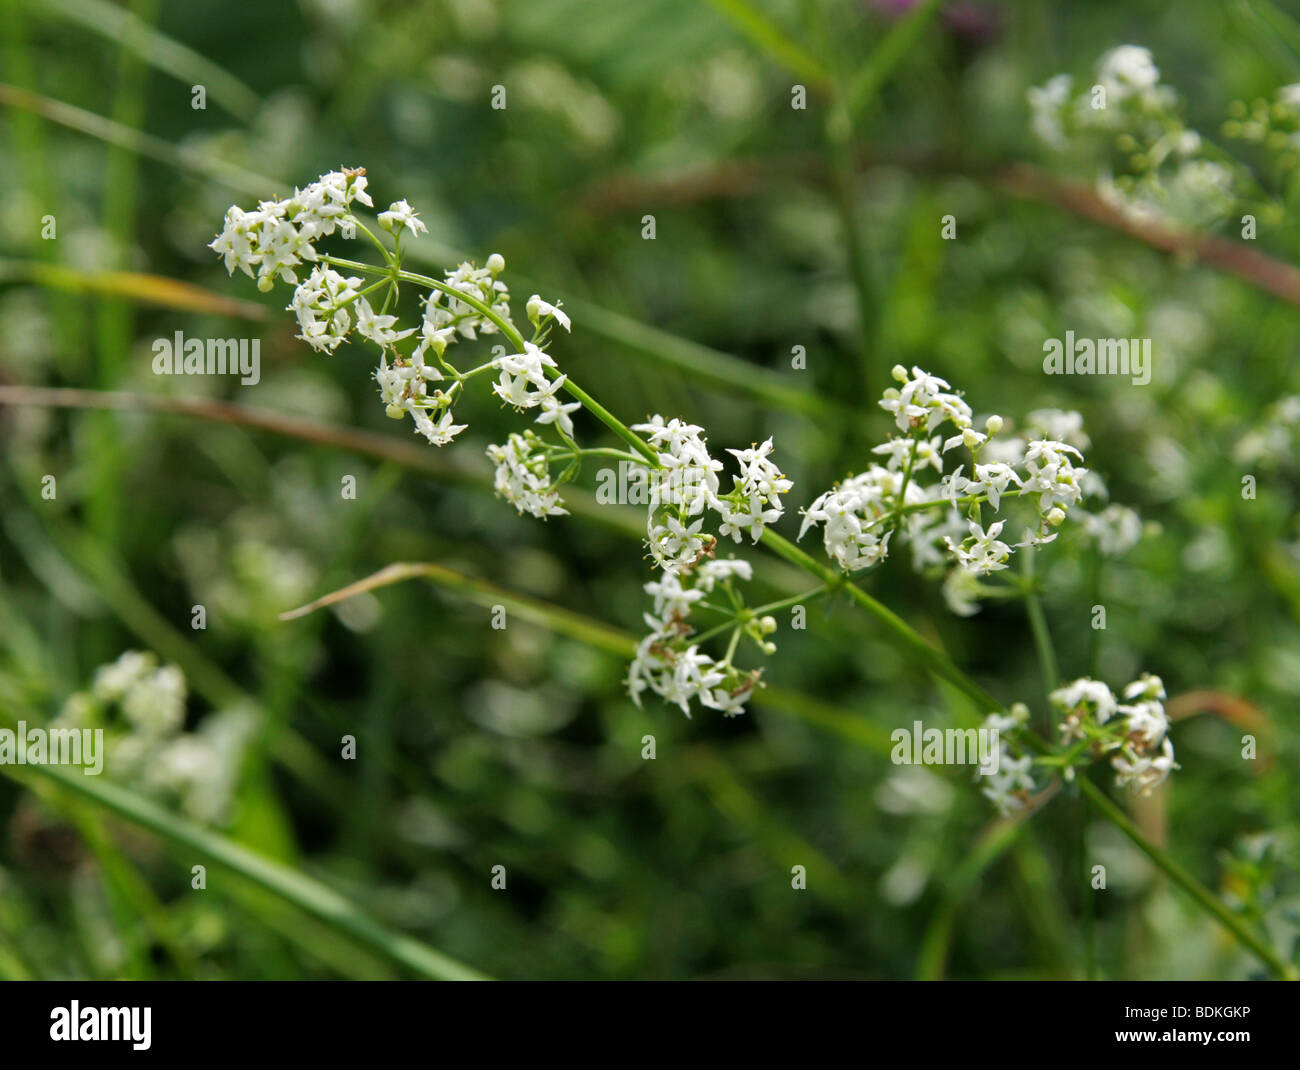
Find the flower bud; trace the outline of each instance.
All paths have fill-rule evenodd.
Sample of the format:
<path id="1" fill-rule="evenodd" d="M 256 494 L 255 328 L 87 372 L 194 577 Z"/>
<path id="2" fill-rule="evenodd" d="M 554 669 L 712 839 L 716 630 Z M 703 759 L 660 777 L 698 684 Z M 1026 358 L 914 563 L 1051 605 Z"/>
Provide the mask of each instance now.
<path id="1" fill-rule="evenodd" d="M 1003 417 L 995 414 L 987 418 L 986 425 L 986 432 L 990 435 L 996 435 L 1003 429 Z"/>
<path id="2" fill-rule="evenodd" d="M 488 257 L 485 265 L 488 271 L 494 274 L 497 274 L 504 270 L 505 266 L 504 258 L 498 253 L 493 253 Z"/>

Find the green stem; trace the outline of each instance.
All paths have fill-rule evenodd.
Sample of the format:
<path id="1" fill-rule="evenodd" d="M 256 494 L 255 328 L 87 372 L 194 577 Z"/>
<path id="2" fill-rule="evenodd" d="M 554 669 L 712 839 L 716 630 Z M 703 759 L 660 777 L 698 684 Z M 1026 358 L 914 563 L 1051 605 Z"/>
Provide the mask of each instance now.
<path id="1" fill-rule="evenodd" d="M 847 576 L 816 560 L 768 527 L 761 538 L 773 552 L 822 581 L 829 593 L 842 589 L 885 628 L 891 639 L 935 674 L 969 697 L 983 713 L 1004 710 L 1004 705 L 950 661 L 946 654 L 934 647 L 901 618 L 849 580 Z M 1079 782 L 1094 804 L 1161 868 L 1213 914 L 1280 977 L 1294 978 L 1296 971 L 1281 961 L 1273 952 L 1161 849 L 1148 842 L 1131 822 L 1085 778 Z M 524 342 L 515 327 L 482 302 L 437 279 L 404 271 L 391 272 L 358 262 L 324 256 L 325 261 L 372 274 L 388 274 L 446 293 L 469 305 L 496 325 L 511 343 L 523 352 Z M 648 444 L 567 378 L 566 390 L 657 469 L 660 465 L 657 456 Z M 1041 665 L 1049 690 L 1058 682 L 1055 659 L 1045 621 L 1035 593 L 1031 588 L 1025 596 Z M 1024 742 L 1040 753 L 1051 750 L 1049 744 L 1031 732 L 1025 732 Z M 1032 570 L 1031 560 L 1025 567 Z"/>
<path id="2" fill-rule="evenodd" d="M 822 129 L 829 159 L 833 189 L 857 303 L 861 352 L 859 359 L 859 396 L 865 400 L 871 392 L 871 354 L 873 349 L 875 314 L 875 287 L 863 242 L 862 230 L 857 210 L 855 187 L 855 168 L 851 150 L 852 122 L 845 107 L 840 103 L 837 95 L 831 112 Z"/>
<path id="3" fill-rule="evenodd" d="M 23 768 L 58 785 L 62 789 L 91 800 L 100 807 L 227 868 L 298 907 L 305 912 L 425 978 L 452 980 L 484 980 L 486 976 L 413 938 L 389 930 L 361 911 L 356 905 L 323 884 L 252 851 L 234 841 L 174 815 L 158 805 L 119 786 L 55 766 L 33 765 Z M 3 772 L 16 776 L 7 765 Z"/>
<path id="4" fill-rule="evenodd" d="M 513 324 L 482 301 L 457 289 L 446 282 L 427 276 L 402 270 L 394 271 L 338 257 L 326 256 L 321 259 L 332 264 L 372 274 L 391 274 L 400 279 L 446 293 L 472 308 L 495 325 L 519 353 L 525 351 L 525 341 Z M 653 469 L 661 467 L 657 454 L 647 443 L 573 382 L 570 377 L 564 379 L 564 389 L 611 430 L 640 454 Z"/>
<path id="5" fill-rule="evenodd" d="M 642 456 L 650 467 L 657 469 L 661 467 L 657 453 L 641 438 L 573 382 L 571 378 L 566 377 L 564 381 L 564 389 L 611 430 L 626 442 Z"/>
<path id="6" fill-rule="evenodd" d="M 1087 808 L 1081 808 L 1078 816 L 1079 826 L 1079 877 L 1081 884 L 1084 950 L 1085 956 L 1085 980 L 1097 980 L 1097 959 L 1095 925 L 1095 907 L 1094 890 L 1091 883 L 1091 869 L 1088 849 Z M 1077 774 L 1082 780 L 1090 775 L 1090 771 L 1082 768 Z"/>
<path id="7" fill-rule="evenodd" d="M 1126 836 L 1169 877 L 1183 888 L 1202 907 L 1216 918 L 1243 945 L 1255 954 L 1279 980 L 1300 980 L 1300 970 L 1285 961 L 1235 914 L 1189 873 L 1168 853 L 1148 840 L 1132 820 L 1100 789 L 1085 776 L 1077 779 L 1081 790 L 1095 808 Z"/>
<path id="8" fill-rule="evenodd" d="M 928 642 L 892 611 L 830 567 L 823 564 L 768 527 L 763 533 L 762 540 L 771 549 L 792 564 L 816 576 L 833 589 L 842 589 L 884 627 L 896 644 L 912 654 L 933 673 L 955 686 L 974 701 L 983 713 L 1003 710 L 1003 704 L 951 662 L 947 656 Z"/>
<path id="9" fill-rule="evenodd" d="M 1034 573 L 1034 552 L 1032 548 L 1027 548 L 1021 556 L 1023 574 L 1027 582 L 1024 593 L 1024 598 L 1046 694 L 1050 694 L 1060 683 L 1059 672 L 1045 615 L 1033 581 Z"/>
<path id="10" fill-rule="evenodd" d="M 757 617 L 773 613 L 806 602 L 817 600 L 830 594 L 833 589 L 829 586 L 821 586 L 788 598 L 768 603 L 752 608 L 750 612 L 753 616 Z"/>

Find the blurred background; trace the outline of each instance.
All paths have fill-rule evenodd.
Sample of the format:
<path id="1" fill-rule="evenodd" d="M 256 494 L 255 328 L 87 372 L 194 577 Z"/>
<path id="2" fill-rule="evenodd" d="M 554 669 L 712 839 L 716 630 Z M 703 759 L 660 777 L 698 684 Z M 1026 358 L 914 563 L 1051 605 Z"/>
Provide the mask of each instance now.
<path id="1" fill-rule="evenodd" d="M 1153 799 L 1126 804 L 1140 826 L 1293 962 L 1300 919 L 1296 784 L 1300 655 L 1299 395 L 1294 150 L 1250 121 L 1300 74 L 1300 12 L 1281 2 L 915 3 L 856 0 L 270 0 L 258 4 L 5 0 L 0 120 L 6 180 L 0 224 L 0 714 L 34 724 L 93 708 L 114 739 L 134 730 L 130 704 L 164 712 L 154 749 L 100 777 L 184 824 L 158 826 L 31 771 L 0 766 L 0 977 L 382 978 L 432 973 L 386 950 L 400 933 L 501 978 L 1246 978 L 1261 967 L 1068 789 L 1024 822 L 1001 821 L 965 776 L 890 764 L 889 731 L 903 724 L 956 724 L 961 701 L 887 643 L 867 617 L 838 600 L 811 609 L 807 631 L 780 630 L 763 701 L 733 721 L 625 697 L 623 643 L 643 628 L 641 513 L 573 495 L 572 515 L 538 524 L 493 497 L 485 450 L 520 422 L 481 391 L 457 411 L 471 425 L 452 448 L 434 450 L 382 415 L 369 351 L 354 343 L 325 358 L 298 342 L 285 288 L 264 296 L 206 250 L 231 203 L 249 206 L 342 165 L 366 167 L 377 207 L 405 197 L 432 231 L 410 246 L 415 271 L 503 253 L 519 318 L 529 293 L 563 301 L 574 328 L 551 347 L 562 367 L 628 423 L 658 411 L 705 425 L 716 451 L 773 436 L 794 489 L 779 530 L 793 538 L 799 507 L 868 459 L 890 424 L 875 403 L 893 364 L 919 365 L 960 387 L 977 413 L 1078 409 L 1112 500 L 1138 510 L 1145 537 L 1125 555 L 1106 559 L 1075 529 L 1037 556 L 1062 676 L 1093 674 L 1116 688 L 1146 669 L 1165 679 L 1181 771 Z M 1149 47 L 1183 119 L 1234 178 L 1231 192 L 1152 216 L 1114 207 L 1115 146 L 1075 137 L 1056 150 L 1034 136 L 1027 92 L 1062 71 L 1088 87 L 1099 55 L 1122 43 Z M 1003 700 L 1046 706 L 1023 606 L 994 602 L 961 619 L 900 554 L 866 586 Z M 195 891 L 190 822 L 363 907 L 383 936 L 323 921 L 239 868 L 213 866 Z M 1042 342 L 1065 334 L 1153 338 L 1154 379 L 1043 376 Z M 261 340 L 261 382 L 152 374 L 152 342 L 175 334 Z M 362 595 L 291 622 L 277 615 L 398 561 L 435 562 L 446 572 Z M 768 555 L 745 548 L 759 601 L 809 586 Z M 1241 760 L 1244 733 L 1258 737 L 1258 759 Z"/>

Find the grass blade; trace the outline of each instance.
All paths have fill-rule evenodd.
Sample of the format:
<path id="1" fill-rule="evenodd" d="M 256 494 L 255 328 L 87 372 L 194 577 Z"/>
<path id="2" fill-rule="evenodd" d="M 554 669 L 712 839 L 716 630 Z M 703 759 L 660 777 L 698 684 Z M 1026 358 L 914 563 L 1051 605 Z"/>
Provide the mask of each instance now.
<path id="1" fill-rule="evenodd" d="M 211 98 L 239 118 L 246 120 L 255 115 L 261 105 L 260 97 L 243 82 L 198 52 L 166 35 L 131 12 L 102 0 L 42 0 L 39 4 L 29 5 L 38 13 L 54 13 L 113 42 L 145 63 L 187 85 L 203 85 Z"/>
<path id="2" fill-rule="evenodd" d="M 424 978 L 439 980 L 487 980 L 487 976 L 411 937 L 392 931 L 370 917 L 352 902 L 316 880 L 266 858 L 213 831 L 175 815 L 155 803 L 120 786 L 54 765 L 32 765 L 22 767 L 64 790 L 153 833 L 175 845 L 188 848 L 296 906 L 304 912 Z M 18 779 L 14 766 L 5 766 L 3 772 Z M 15 719 L 4 717 L 11 726 Z"/>

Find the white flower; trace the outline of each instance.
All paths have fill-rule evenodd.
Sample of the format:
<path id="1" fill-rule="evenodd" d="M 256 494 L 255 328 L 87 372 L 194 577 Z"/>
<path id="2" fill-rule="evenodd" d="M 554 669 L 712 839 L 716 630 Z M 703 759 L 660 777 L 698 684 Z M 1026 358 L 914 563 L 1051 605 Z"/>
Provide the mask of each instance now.
<path id="1" fill-rule="evenodd" d="M 158 661 L 152 654 L 138 651 L 126 651 L 112 664 L 101 666 L 96 672 L 92 686 L 92 695 L 101 702 L 119 702 L 129 690 L 152 673 L 156 667 Z"/>
<path id="2" fill-rule="evenodd" d="M 494 488 L 497 495 L 514 505 L 520 513 L 527 513 L 540 519 L 553 515 L 563 515 L 568 512 L 561 507 L 558 491 L 551 487 L 548 462 L 540 441 L 530 429 L 522 434 L 511 434 L 506 444 L 488 446 L 488 456 L 496 465 Z"/>
<path id="3" fill-rule="evenodd" d="M 377 344 L 382 348 L 386 348 L 414 333 L 415 328 L 399 331 L 392 330 L 398 319 L 392 315 L 383 315 L 375 313 L 365 298 L 361 297 L 355 302 L 356 314 L 356 329 L 361 336 Z"/>
<path id="4" fill-rule="evenodd" d="M 295 290 L 289 308 L 295 312 L 300 328 L 299 338 L 316 350 L 331 353 L 345 340 L 352 327 L 352 320 L 348 308 L 358 300 L 362 280 L 357 277 L 346 277 L 329 267 L 317 266 Z"/>
<path id="5" fill-rule="evenodd" d="M 893 471 L 902 471 L 910 461 L 914 475 L 919 474 L 920 470 L 928 466 L 942 474 L 943 462 L 939 436 L 928 438 L 924 437 L 916 439 L 896 436 L 873 448 L 872 453 L 888 456 L 886 467 Z"/>
<path id="6" fill-rule="evenodd" d="M 1145 701 L 1132 705 L 1120 705 L 1118 710 L 1128 718 L 1128 726 L 1130 733 L 1135 734 L 1148 746 L 1154 746 L 1164 737 L 1168 729 L 1168 719 L 1163 705 L 1157 701 Z"/>
<path id="7" fill-rule="evenodd" d="M 998 521 L 990 525 L 986 531 L 975 520 L 969 521 L 970 545 L 966 545 L 965 541 L 960 545 L 954 544 L 951 538 L 946 538 L 945 542 L 950 551 L 962 567 L 974 573 L 986 575 L 990 572 L 1007 568 L 1007 559 L 1012 555 L 1012 548 L 998 539 L 1005 522 Z"/>
<path id="8" fill-rule="evenodd" d="M 1150 700 L 1162 700 L 1166 698 L 1166 692 L 1162 679 L 1158 676 L 1144 672 L 1138 679 L 1132 682 L 1125 687 L 1123 694 L 1126 699 L 1131 699 L 1139 697 Z"/>
<path id="9" fill-rule="evenodd" d="M 972 616 L 979 611 L 978 598 L 981 592 L 978 578 L 974 573 L 963 568 L 951 569 L 946 577 L 942 589 L 942 594 L 949 610 L 958 616 L 967 617 Z"/>
<path id="10" fill-rule="evenodd" d="M 413 237 L 428 232 L 427 226 L 418 218 L 418 214 L 405 199 L 393 203 L 387 211 L 379 214 L 378 219 L 381 226 L 390 232 L 395 233 L 399 231 L 404 227 L 410 230 Z"/>
<path id="11" fill-rule="evenodd" d="M 1159 82 L 1159 71 L 1154 64 L 1151 52 L 1147 48 L 1131 45 L 1123 45 L 1106 52 L 1098 62 L 1097 75 L 1099 83 L 1106 87 L 1108 98 L 1108 104 L 1121 102 L 1131 96 L 1145 94 L 1156 87 Z"/>
<path id="12" fill-rule="evenodd" d="M 1037 531 L 1030 529 L 1025 529 L 1024 538 L 1014 546 L 1018 549 L 1035 547 L 1048 544 L 1058 538 L 1059 532 L 1047 530 L 1044 528 Z"/>
<path id="13" fill-rule="evenodd" d="M 575 402 L 562 404 L 556 398 L 553 392 L 542 396 L 540 401 L 541 413 L 534 422 L 538 424 L 553 424 L 562 431 L 564 435 L 573 438 L 574 428 L 569 414 L 581 408 L 581 403 Z"/>
<path id="14" fill-rule="evenodd" d="M 1038 138 L 1053 148 L 1060 149 L 1066 146 L 1063 118 L 1065 105 L 1070 97 L 1073 81 L 1069 74 L 1057 74 L 1041 87 L 1033 87 L 1028 90 L 1028 99 L 1031 110 L 1031 128 Z"/>
<path id="15" fill-rule="evenodd" d="M 750 562 L 730 558 L 709 560 L 701 564 L 696 571 L 696 587 L 710 593 L 717 583 L 726 581 L 734 577 L 747 581 L 751 580 L 753 571 Z"/>
<path id="16" fill-rule="evenodd" d="M 734 490 L 712 504 L 720 512 L 724 521 L 718 532 L 740 541 L 742 532 L 747 532 L 755 543 L 760 538 L 765 527 L 777 521 L 783 514 L 784 510 L 779 497 L 792 487 L 792 483 L 769 458 L 773 448 L 773 439 L 769 438 L 760 446 L 756 445 L 744 450 L 727 450 L 739 461 L 740 475 L 733 478 Z"/>
<path id="17" fill-rule="evenodd" d="M 719 486 L 718 473 L 724 465 L 710 456 L 701 427 L 674 418 L 666 421 L 657 413 L 647 422 L 632 427 L 646 436 L 650 444 L 659 449 L 659 469 L 652 471 L 647 526 L 650 550 L 657 565 L 670 570 L 694 565 L 715 543 L 715 537 L 703 531 L 703 515 L 708 508 L 721 512 L 724 507 L 718 496 Z"/>
<path id="18" fill-rule="evenodd" d="M 966 493 L 984 493 L 989 503 L 995 511 L 999 509 L 1001 497 L 1012 482 L 1018 487 L 1023 486 L 1021 479 L 1009 465 L 1002 463 L 974 465 L 976 479 L 968 482 Z"/>
<path id="19" fill-rule="evenodd" d="M 978 450 L 987 440 L 988 436 L 976 431 L 968 426 L 958 434 L 947 439 L 943 444 L 943 452 L 945 453 L 954 448 L 963 445 L 972 450 Z"/>
<path id="20" fill-rule="evenodd" d="M 261 202 L 255 210 L 247 212 L 234 205 L 227 211 L 222 231 L 208 246 L 222 257 L 229 274 L 238 268 L 253 278 L 256 266 L 259 290 L 270 290 L 277 279 L 296 284 L 295 267 L 303 261 L 317 259 L 314 243 L 320 238 L 333 233 L 342 219 L 346 218 L 353 199 L 368 206 L 372 203 L 366 191 L 366 180 L 363 170 L 332 172 L 285 200 Z"/>
<path id="21" fill-rule="evenodd" d="M 1028 795 L 1035 787 L 1030 771 L 1032 767 L 1032 757 L 1027 755 L 1018 758 L 1014 757 L 1005 741 L 1000 741 L 1001 753 L 997 772 L 980 778 L 983 785 L 981 791 L 996 807 L 1004 817 L 1025 807 Z"/>
<path id="22" fill-rule="evenodd" d="M 493 391 L 507 403 L 518 409 L 535 407 L 541 404 L 545 398 L 553 396 L 566 379 L 563 375 L 553 380 L 548 379 L 545 369 L 556 367 L 555 361 L 544 351 L 532 342 L 525 342 L 525 352 L 504 355 L 494 359 L 491 364 L 500 372 L 500 378 L 493 386 Z"/>
<path id="23" fill-rule="evenodd" d="M 644 585 L 644 590 L 654 598 L 653 616 L 647 615 L 647 622 L 654 628 L 662 628 L 667 623 L 686 618 L 689 614 L 693 603 L 705 597 L 707 591 L 701 586 L 692 588 L 684 586 L 682 579 L 677 573 L 663 572 L 658 580 L 652 581 Z"/>
<path id="24" fill-rule="evenodd" d="M 471 263 L 465 262 L 444 273 L 444 281 L 459 293 L 489 307 L 496 316 L 506 323 L 511 323 L 508 287 L 497 276 L 504 267 L 504 260 L 497 254 L 492 254 L 484 268 L 475 268 Z M 458 297 L 451 296 L 439 289 L 433 289 L 426 297 L 424 315 L 434 329 L 450 328 L 466 339 L 475 339 L 480 333 L 489 335 L 499 333 L 500 328 L 491 318 Z"/>
<path id="25" fill-rule="evenodd" d="M 1066 738 L 1083 738 L 1077 724 L 1070 719 L 1090 713 L 1099 725 L 1105 725 L 1117 712 L 1118 704 L 1114 695 L 1104 683 L 1085 677 L 1050 692 L 1049 699 L 1059 710 L 1068 715 L 1062 726 Z"/>
<path id="26" fill-rule="evenodd" d="M 778 467 L 768 459 L 774 448 L 773 440 L 770 436 L 761 446 L 753 446 L 744 450 L 728 449 L 737 460 L 742 471 L 737 481 L 740 488 L 748 497 L 758 496 L 771 500 L 777 495 L 789 492 L 793 483 L 782 475 Z"/>
<path id="27" fill-rule="evenodd" d="M 686 525 L 675 515 L 667 514 L 663 523 L 657 523 L 653 511 L 647 522 L 648 544 L 655 561 L 666 568 L 692 566 L 705 552 L 711 538 L 701 533 L 703 518 Z"/>
<path id="28" fill-rule="evenodd" d="M 778 508 L 764 510 L 761 499 L 751 498 L 746 510 L 734 510 L 724 505 L 722 512 L 723 522 L 719 529 L 719 535 L 732 536 L 736 542 L 740 542 L 742 533 L 748 533 L 756 544 L 763 533 L 764 528 L 779 519 L 783 511 Z"/>
<path id="29" fill-rule="evenodd" d="M 1045 516 L 1056 504 L 1067 508 L 1078 502 L 1084 496 L 1080 482 L 1087 473 L 1087 469 L 1074 466 L 1070 454 L 1082 461 L 1082 456 L 1077 449 L 1064 442 L 1049 440 L 1034 440 L 1029 443 L 1024 460 L 1028 475 L 1023 484 L 1024 492 L 1039 495 L 1039 512 Z"/>
<path id="30" fill-rule="evenodd" d="M 1159 753 L 1154 756 L 1138 754 L 1127 748 L 1111 760 L 1117 773 L 1115 786 L 1131 788 L 1137 794 L 1148 796 L 1167 779 L 1172 770 L 1178 768 L 1170 740 L 1166 737 L 1162 742 Z"/>
<path id="31" fill-rule="evenodd" d="M 814 524 L 823 524 L 823 540 L 827 553 L 848 571 L 856 571 L 875 565 L 887 555 L 890 531 L 882 535 L 870 528 L 890 515 L 896 497 L 901 490 L 902 474 L 873 464 L 861 475 L 849 479 L 819 496 L 803 512 L 804 519 L 799 535 L 801 539 Z"/>
<path id="32" fill-rule="evenodd" d="M 1096 542 L 1098 550 L 1102 555 L 1113 557 L 1124 554 L 1141 540 L 1142 522 L 1137 513 L 1127 506 L 1112 504 L 1097 514 L 1082 513 L 1081 519 L 1085 533 Z"/>
<path id="33" fill-rule="evenodd" d="M 541 320 L 551 316 L 567 331 L 571 331 L 571 320 L 561 309 L 559 300 L 554 305 L 541 299 L 536 293 L 529 298 L 526 307 L 527 314 L 534 327 L 540 327 Z"/>
<path id="34" fill-rule="evenodd" d="M 640 707 L 643 692 L 651 692 L 678 706 L 690 718 L 692 701 L 730 717 L 745 712 L 745 704 L 757 684 L 759 671 L 740 671 L 727 659 L 719 663 L 691 643 L 689 618 L 693 607 L 719 584 L 734 579 L 750 580 L 753 571 L 747 562 L 731 559 L 706 561 L 696 569 L 679 573 L 666 572 L 644 587 L 653 598 L 654 609 L 644 617 L 651 632 L 641 640 L 628 670 L 626 684 L 630 697 Z M 770 652 L 771 643 L 763 647 Z"/>
<path id="35" fill-rule="evenodd" d="M 416 431 L 424 436 L 434 446 L 444 446 L 450 444 L 454 437 L 464 430 L 469 425 L 457 425 L 453 423 L 453 415 L 450 409 L 445 410 L 442 417 L 436 421 L 426 411 L 417 409 L 412 412 Z"/>
<path id="36" fill-rule="evenodd" d="M 173 732 L 183 724 L 185 712 L 186 682 L 182 671 L 174 665 L 167 665 L 137 680 L 129 689 L 122 700 L 122 711 L 135 726 L 146 734 L 163 735 Z"/>
<path id="37" fill-rule="evenodd" d="M 971 411 L 961 398 L 948 392 L 950 384 L 937 376 L 933 376 L 918 367 L 913 368 L 910 376 L 901 366 L 896 366 L 893 373 L 895 379 L 902 383 L 901 389 L 888 391 L 880 403 L 881 407 L 894 415 L 896 425 L 903 431 L 920 428 L 929 433 L 942 420 L 949 420 L 962 429 L 971 426 Z"/>
<path id="38" fill-rule="evenodd" d="M 1083 428 L 1083 415 L 1077 411 L 1047 408 L 1030 411 L 1024 421 L 1027 432 L 1037 432 L 1032 437 L 1044 438 L 1069 444 L 1079 450 L 1088 450 L 1092 442 Z"/>
<path id="39" fill-rule="evenodd" d="M 427 385 L 421 373 L 425 368 L 398 360 L 389 366 L 386 356 L 381 356 L 381 363 L 375 374 L 387 415 L 393 418 L 400 419 L 409 411 L 422 405 L 426 399 Z M 440 373 L 435 373 L 435 378 L 441 378 Z"/>

